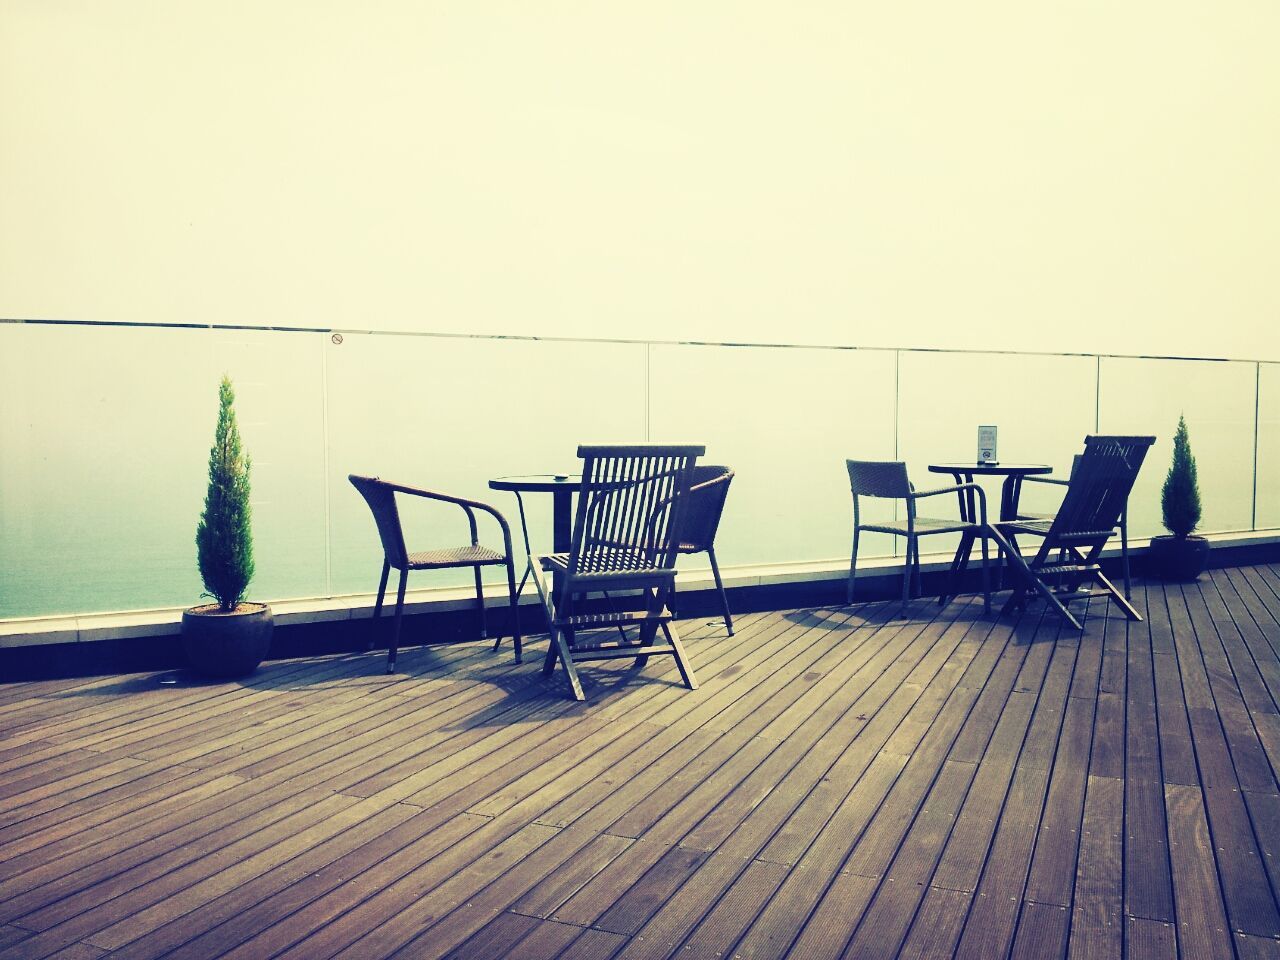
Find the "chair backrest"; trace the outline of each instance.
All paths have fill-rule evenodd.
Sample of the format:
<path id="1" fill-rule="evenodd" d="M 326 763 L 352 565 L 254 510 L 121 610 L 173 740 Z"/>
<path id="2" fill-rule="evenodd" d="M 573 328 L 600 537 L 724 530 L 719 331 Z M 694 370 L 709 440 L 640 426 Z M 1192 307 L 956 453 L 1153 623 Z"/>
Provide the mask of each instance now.
<path id="1" fill-rule="evenodd" d="M 912 486 L 909 481 L 905 461 L 863 461 L 849 459 L 847 462 L 851 491 L 854 497 L 863 496 L 896 499 L 906 498 L 912 491 Z"/>
<path id="2" fill-rule="evenodd" d="M 398 570 L 407 564 L 407 553 L 393 487 L 379 478 L 350 474 L 348 479 L 364 498 L 372 512 L 382 544 L 386 561 Z"/>
<path id="3" fill-rule="evenodd" d="M 1066 493 L 1045 540 L 1044 547 L 1052 550 L 1054 543 L 1089 542 L 1104 543 L 1118 523 L 1147 452 L 1155 440 L 1155 436 L 1112 436 L 1094 435 L 1086 438 L 1084 452 L 1073 465 Z"/>
<path id="4" fill-rule="evenodd" d="M 706 448 L 699 445 L 640 444 L 636 445 L 582 445 L 577 452 L 584 462 L 567 572 L 570 579 L 580 576 L 637 576 L 657 570 L 674 570 L 675 558 L 695 462 Z"/>
<path id="5" fill-rule="evenodd" d="M 692 475 L 692 487 L 684 515 L 683 530 L 680 536 L 680 546 L 691 552 L 706 550 L 713 545 L 734 472 L 727 467 L 716 465 L 699 465 L 694 467 Z"/>

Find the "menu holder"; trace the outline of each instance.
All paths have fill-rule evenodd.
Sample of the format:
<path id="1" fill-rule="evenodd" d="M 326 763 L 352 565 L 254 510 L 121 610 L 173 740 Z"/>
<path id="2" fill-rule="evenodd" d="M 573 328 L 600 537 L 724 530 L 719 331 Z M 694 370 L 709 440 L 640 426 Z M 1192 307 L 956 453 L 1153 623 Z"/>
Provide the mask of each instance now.
<path id="1" fill-rule="evenodd" d="M 997 427 L 993 425 L 980 425 L 978 428 L 977 463 L 981 465 L 993 465 L 998 464 L 997 445 Z"/>

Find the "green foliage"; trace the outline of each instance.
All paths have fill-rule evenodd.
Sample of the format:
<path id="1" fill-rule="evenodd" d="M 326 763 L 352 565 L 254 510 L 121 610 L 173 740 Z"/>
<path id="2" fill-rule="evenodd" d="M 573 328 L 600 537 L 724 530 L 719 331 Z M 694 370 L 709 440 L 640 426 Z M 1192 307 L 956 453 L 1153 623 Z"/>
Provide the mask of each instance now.
<path id="1" fill-rule="evenodd" d="M 1179 423 L 1174 439 L 1172 462 L 1162 489 L 1163 524 L 1170 533 L 1179 538 L 1187 538 L 1199 524 L 1202 513 L 1195 458 L 1191 451 L 1185 419 L 1180 416 Z"/>
<path id="2" fill-rule="evenodd" d="M 243 452 L 233 404 L 235 395 L 230 380 L 224 375 L 220 387 L 220 407 L 214 443 L 209 456 L 208 485 L 204 507 L 196 532 L 198 566 L 207 594 L 216 600 L 223 611 L 233 611 L 242 599 L 254 572 L 250 524 L 249 481 L 250 460 Z"/>

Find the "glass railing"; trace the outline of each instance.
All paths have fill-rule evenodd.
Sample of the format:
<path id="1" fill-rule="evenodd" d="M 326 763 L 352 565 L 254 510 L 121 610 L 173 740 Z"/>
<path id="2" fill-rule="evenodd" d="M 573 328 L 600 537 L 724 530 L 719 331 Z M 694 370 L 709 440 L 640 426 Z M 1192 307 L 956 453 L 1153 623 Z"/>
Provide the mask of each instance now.
<path id="1" fill-rule="evenodd" d="M 927 473 L 930 462 L 973 459 L 977 424 L 998 424 L 1001 459 L 1049 463 L 1061 477 L 1091 431 L 1157 434 L 1131 502 L 1133 537 L 1159 533 L 1159 494 L 1179 413 L 1186 414 L 1199 466 L 1206 532 L 1280 529 L 1280 363 L 1102 356 L 464 337 L 401 333 L 251 330 L 84 324 L 0 323 L 0 618 L 186 606 L 201 596 L 193 549 L 221 373 L 235 380 L 238 414 L 252 469 L 257 599 L 322 598 L 376 590 L 381 554 L 368 510 L 346 479 L 351 472 L 372 474 L 490 501 L 507 513 L 519 540 L 515 498 L 487 489 L 490 477 L 575 470 L 578 442 L 673 439 L 704 442 L 707 462 L 727 464 L 737 471 L 716 546 L 722 567 L 845 560 L 852 516 L 843 459 L 904 459 L 918 488 L 946 485 L 951 478 Z M 467 534 L 461 514 L 437 508 L 405 519 L 411 544 L 460 543 Z M 549 499 L 526 498 L 534 547 L 550 543 Z M 1026 488 L 1027 509 L 1051 509 L 1058 491 Z M 868 536 L 862 556 L 893 556 L 893 538 Z M 462 585 L 466 573 L 416 577 L 413 586 Z"/>

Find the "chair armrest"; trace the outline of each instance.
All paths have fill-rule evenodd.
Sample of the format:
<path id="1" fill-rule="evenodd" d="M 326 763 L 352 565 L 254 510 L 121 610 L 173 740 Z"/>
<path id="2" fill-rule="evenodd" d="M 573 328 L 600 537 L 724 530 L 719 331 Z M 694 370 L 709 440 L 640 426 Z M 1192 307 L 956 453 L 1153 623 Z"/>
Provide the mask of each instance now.
<path id="1" fill-rule="evenodd" d="M 1063 486 L 1068 486 L 1070 482 L 1069 479 L 1035 475 L 1030 475 L 1022 478 L 1022 482 L 1029 482 L 1040 483 Z"/>
<path id="2" fill-rule="evenodd" d="M 478 530 L 474 511 L 479 510 L 495 518 L 502 530 L 507 554 L 511 555 L 511 542 L 509 525 L 504 516 L 495 508 L 483 502 L 407 485 L 383 481 L 387 487 L 397 492 L 407 495 L 456 505 L 467 514 L 473 546 L 478 544 Z"/>
<path id="3" fill-rule="evenodd" d="M 978 500 L 980 521 L 981 525 L 987 526 L 988 522 L 986 495 L 982 487 L 974 481 L 926 491 L 913 491 L 905 498 L 912 501 L 944 494 L 955 493 L 961 493 L 967 491 L 976 492 Z"/>
<path id="4" fill-rule="evenodd" d="M 727 471 L 725 473 L 713 478 L 694 485 L 689 488 L 689 493 L 693 494 L 722 483 L 726 483 L 734 477 L 734 471 Z"/>

